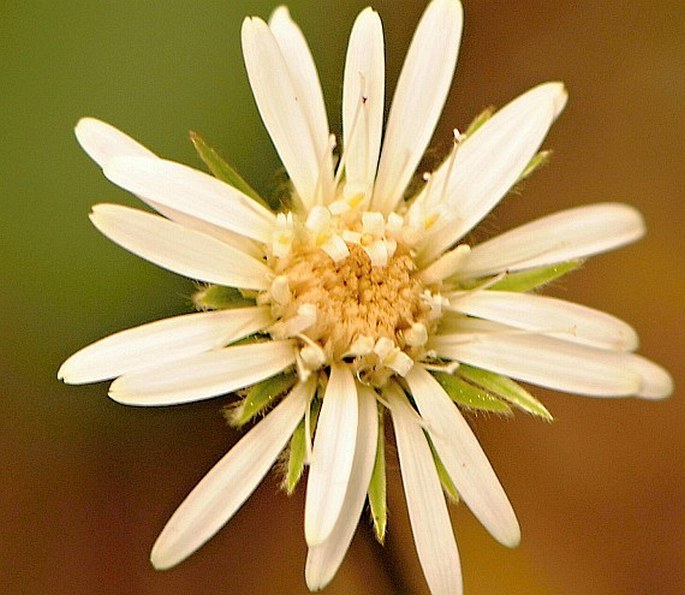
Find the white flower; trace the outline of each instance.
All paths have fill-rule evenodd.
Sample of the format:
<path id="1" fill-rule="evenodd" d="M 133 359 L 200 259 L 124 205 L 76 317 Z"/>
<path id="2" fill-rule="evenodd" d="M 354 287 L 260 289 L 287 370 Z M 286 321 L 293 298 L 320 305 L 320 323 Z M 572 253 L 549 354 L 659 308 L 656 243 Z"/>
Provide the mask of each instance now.
<path id="1" fill-rule="evenodd" d="M 442 490 L 459 495 L 497 541 L 515 547 L 521 538 L 516 516 L 495 474 L 456 404 L 504 412 L 512 405 L 549 418 L 543 406 L 511 378 L 554 389 L 593 396 L 665 397 L 673 388 L 665 370 L 635 354 L 638 338 L 628 325 L 602 312 L 527 292 L 576 267 L 580 259 L 636 241 L 644 232 L 642 217 L 628 205 L 606 203 L 572 209 L 530 223 L 472 247 L 463 238 L 520 179 L 567 100 L 561 83 L 545 83 L 524 93 L 466 135 L 456 134 L 452 152 L 416 195 L 405 200 L 405 192 L 432 135 L 451 83 L 462 29 L 462 10 L 458 0 L 433 0 L 420 20 L 400 76 L 381 145 L 384 103 L 384 44 L 380 18 L 370 7 L 361 12 L 352 29 L 344 72 L 342 149 L 337 165 L 316 69 L 304 37 L 284 6 L 274 12 L 268 24 L 257 18 L 246 18 L 242 31 L 244 58 L 259 112 L 292 182 L 291 210 L 272 211 L 253 198 L 245 188 L 160 158 L 108 124 L 89 118 L 78 122 L 78 141 L 111 181 L 136 195 L 160 214 L 109 204 L 95 205 L 91 219 L 100 232 L 140 257 L 209 286 L 196 295 L 198 305 L 212 310 L 179 316 L 120 332 L 86 347 L 68 359 L 58 373 L 65 382 L 78 384 L 115 378 L 108 393 L 115 401 L 135 405 L 169 405 L 206 399 L 254 386 L 235 414 L 243 423 L 275 400 L 279 403 L 204 477 L 171 518 L 151 550 L 156 568 L 170 568 L 194 552 L 232 517 L 290 442 L 288 489 L 293 489 L 306 462 L 309 466 L 304 523 L 308 552 L 305 580 L 313 591 L 324 587 L 335 574 L 350 543 L 368 493 L 377 532 L 382 540 L 385 520 L 382 422 L 389 408 L 416 548 L 432 593 L 461 593 L 461 579 L 457 548 Z"/>

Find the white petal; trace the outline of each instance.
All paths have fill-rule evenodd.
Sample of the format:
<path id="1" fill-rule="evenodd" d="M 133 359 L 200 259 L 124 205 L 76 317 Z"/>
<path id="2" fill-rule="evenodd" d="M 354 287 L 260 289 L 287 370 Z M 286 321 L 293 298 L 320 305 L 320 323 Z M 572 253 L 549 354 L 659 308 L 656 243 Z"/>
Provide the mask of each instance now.
<path id="1" fill-rule="evenodd" d="M 269 26 L 278 43 L 284 59 L 289 71 L 291 79 L 297 91 L 297 95 L 308 121 L 310 134 L 322 167 L 321 176 L 322 191 L 325 196 L 332 194 L 333 182 L 333 169 L 330 154 L 327 149 L 329 138 L 329 128 L 323 95 L 315 64 L 306 40 L 297 24 L 292 20 L 288 8 L 280 5 L 272 14 L 269 20 Z"/>
<path id="2" fill-rule="evenodd" d="M 77 140 L 86 152 L 100 167 L 104 167 L 107 162 L 114 158 L 124 156 L 133 156 L 155 158 L 155 154 L 124 133 L 109 124 L 94 118 L 87 117 L 79 120 L 75 129 Z"/>
<path id="3" fill-rule="evenodd" d="M 387 214 L 392 211 L 400 199 L 416 168 L 432 136 L 450 87 L 456 63 L 462 29 L 463 13 L 460 3 L 454 0 L 434 0 L 427 7 L 417 27 L 398 81 L 389 115 L 373 200 L 373 209 Z"/>
<path id="4" fill-rule="evenodd" d="M 541 335 L 532 335 L 511 329 L 510 333 L 485 333 L 477 337 L 469 337 L 465 340 L 458 334 L 435 337 L 430 344 L 439 355 L 535 384 L 571 393 L 603 397 L 636 395 L 641 385 L 640 375 L 629 367 L 627 354 L 603 350 Z"/>
<path id="5" fill-rule="evenodd" d="M 375 460 L 378 429 L 378 416 L 375 393 L 366 387 L 360 387 L 358 392 L 359 400 L 359 420 L 354 459 L 348 488 L 339 518 L 329 538 L 320 544 L 310 547 L 306 560 L 305 575 L 308 588 L 312 591 L 322 590 L 333 578 L 343 560 L 353 536 L 363 508 Z"/>
<path id="6" fill-rule="evenodd" d="M 403 484 L 412 531 L 419 559 L 431 593 L 440 594 L 462 594 L 462 582 L 458 551 L 447 508 L 431 451 L 422 429 L 418 422 L 418 417 L 396 385 L 392 385 L 384 392 L 391 409 Z"/>
<path id="7" fill-rule="evenodd" d="M 331 367 L 330 377 L 326 389 L 317 425 L 307 486 L 305 508 L 305 535 L 308 546 L 313 546 L 324 542 L 330 535 L 340 515 L 343 503 L 348 487 L 352 465 L 358 424 L 358 403 L 357 390 L 352 373 L 347 365 L 334 363 Z"/>
<path id="8" fill-rule="evenodd" d="M 628 324 L 606 313 L 566 301 L 544 296 L 501 291 L 469 291 L 450 294 L 451 309 L 455 311 L 519 328 L 538 332 L 565 340 L 612 350 L 631 351 L 637 348 L 639 341 L 637 334 Z"/>
<path id="9" fill-rule="evenodd" d="M 100 204 L 94 206 L 90 218 L 94 225 L 111 240 L 137 255 L 157 265 L 193 279 L 228 286 L 249 289 L 268 289 L 270 282 L 271 270 L 262 262 L 214 238 L 190 229 L 156 215 L 118 205 Z"/>
<path id="10" fill-rule="evenodd" d="M 196 551 L 218 531 L 235 513 L 262 480 L 285 445 L 303 416 L 314 389 L 314 382 L 298 384 L 282 402 L 238 442 L 209 472 L 192 491 L 171 517 L 153 546 L 151 554 L 151 561 L 156 569 L 167 569 L 177 564 Z"/>
<path id="11" fill-rule="evenodd" d="M 433 228 L 429 230 L 421 256 L 424 261 L 429 262 L 460 239 L 478 223 L 500 200 L 517 180 L 540 146 L 555 117 L 555 104 L 567 94 L 561 83 L 548 83 L 536 87 L 515 99 L 498 112 L 461 145 L 457 149 L 453 160 L 449 159 L 432 175 L 430 199 L 425 195 L 419 198 L 414 208 L 425 208 L 430 212 L 438 212 L 439 216 Z M 432 204 L 421 204 L 427 200 Z"/>
<path id="12" fill-rule="evenodd" d="M 260 18 L 245 18 L 242 29 L 242 43 L 244 59 L 251 87 L 262 119 L 297 192 L 307 208 L 315 204 L 322 162 L 328 150 L 328 137 L 321 139 L 314 136 L 314 132 L 310 127 L 310 117 L 300 96 L 300 90 L 291 75 L 289 66 L 272 31 Z"/>
<path id="13" fill-rule="evenodd" d="M 516 228 L 474 247 L 464 263 L 463 269 L 459 273 L 460 278 L 466 279 L 568 261 L 611 250 L 635 241 L 643 236 L 645 229 L 644 222 L 639 212 L 631 206 L 618 203 L 600 203 L 566 210 L 547 216 Z"/>
<path id="14" fill-rule="evenodd" d="M 136 157 L 157 158 L 156 155 L 124 133 L 104 122 L 93 118 L 82 118 L 77 125 L 75 131 L 78 140 L 83 148 L 103 169 L 105 164 L 118 157 Z M 206 222 L 192 215 L 180 212 L 155 202 L 145 197 L 139 197 L 144 201 L 166 217 L 185 226 L 213 236 L 253 256 L 261 256 L 261 251 L 254 241 L 236 233 Z"/>
<path id="15" fill-rule="evenodd" d="M 178 223 L 184 227 L 198 231 L 215 238 L 244 253 L 254 257 L 260 260 L 264 255 L 264 248 L 257 242 L 247 237 L 210 223 L 196 217 L 159 204 L 151 200 L 141 199 L 166 218 Z"/>
<path id="16" fill-rule="evenodd" d="M 114 400 L 124 404 L 142 406 L 172 405 L 207 399 L 246 387 L 277 374 L 295 362 L 295 352 L 291 341 L 270 341 L 232 346 L 219 350 L 206 352 L 181 360 L 146 369 L 140 372 L 123 375 L 110 385 L 109 396 Z"/>
<path id="17" fill-rule="evenodd" d="M 261 330 L 273 322 L 268 308 L 260 306 L 210 312 L 193 313 L 157 321 L 119 332 L 98 341 L 80 350 L 65 361 L 58 373 L 58 377 L 71 384 L 96 382 L 169 362 L 177 361 L 212 349 L 216 349 Z"/>
<path id="18" fill-rule="evenodd" d="M 105 165 L 103 172 L 112 182 L 133 193 L 155 203 L 203 220 L 241 235 L 263 242 L 269 241 L 275 221 L 275 215 L 236 189 L 212 176 L 184 165 L 170 161 L 140 157 L 120 157 L 111 160 Z"/>
<path id="19" fill-rule="evenodd" d="M 672 377 L 665 369 L 641 356 L 633 354 L 625 354 L 629 359 L 629 365 L 631 369 L 639 374 L 642 380 L 640 388 L 636 396 L 649 399 L 661 399 L 671 395 L 674 388 Z"/>
<path id="20" fill-rule="evenodd" d="M 343 88 L 343 139 L 346 180 L 346 184 L 371 190 L 375 177 L 381 142 L 384 102 L 385 69 L 383 31 L 379 15 L 372 9 L 368 7 L 360 13 L 355 22 L 350 37 L 346 58 Z"/>
<path id="21" fill-rule="evenodd" d="M 439 456 L 458 492 L 476 517 L 499 542 L 509 547 L 515 547 L 520 542 L 520 529 L 515 514 L 503 489 L 476 437 L 450 398 L 430 373 L 420 366 L 415 366 L 405 378 L 412 395 L 427 426 L 428 432 Z"/>

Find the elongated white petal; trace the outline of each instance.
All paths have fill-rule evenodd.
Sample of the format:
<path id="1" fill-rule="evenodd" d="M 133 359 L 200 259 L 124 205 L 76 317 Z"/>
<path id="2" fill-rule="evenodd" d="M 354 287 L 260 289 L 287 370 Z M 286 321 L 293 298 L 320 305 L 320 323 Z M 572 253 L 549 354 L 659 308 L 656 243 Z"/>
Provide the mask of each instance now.
<path id="1" fill-rule="evenodd" d="M 161 159 L 153 159 L 141 157 L 119 157 L 106 162 L 103 172 L 114 183 L 146 200 L 205 221 L 244 236 L 263 242 L 269 241 L 275 220 L 275 215 L 236 189 L 205 173 L 181 164 Z"/>
<path id="2" fill-rule="evenodd" d="M 624 353 L 603 350 L 546 336 L 526 333 L 512 329 L 511 333 L 485 333 L 479 336 L 465 339 L 459 334 L 438 336 L 433 339 L 430 345 L 439 355 L 535 384 L 570 393 L 602 397 L 637 395 L 641 385 L 641 377 L 636 371 L 631 370 Z"/>
<path id="3" fill-rule="evenodd" d="M 193 313 L 157 321 L 119 332 L 98 341 L 80 350 L 65 361 L 58 373 L 58 377 L 68 383 L 77 384 L 95 382 L 166 363 L 183 359 L 212 349 L 216 349 L 263 329 L 273 321 L 268 308 L 260 306 L 210 312 Z"/>
<path id="4" fill-rule="evenodd" d="M 403 484 L 412 531 L 419 559 L 431 593 L 442 594 L 462 594 L 461 572 L 457 547 L 452 528 L 450 519 L 431 451 L 416 415 L 397 385 L 392 385 L 384 392 L 391 409 Z"/>
<path id="5" fill-rule="evenodd" d="M 333 171 L 331 154 L 328 150 L 329 128 L 323 95 L 316 67 L 306 40 L 299 27 L 292 19 L 287 7 L 281 5 L 272 14 L 269 20 L 269 26 L 277 41 L 288 69 L 300 103 L 308 120 L 309 132 L 321 165 L 320 177 L 321 191 L 324 195 L 332 195 L 333 181 Z"/>
<path id="6" fill-rule="evenodd" d="M 110 385 L 109 396 L 114 400 L 127 405 L 150 406 L 171 405 L 202 400 L 231 392 L 251 385 L 280 372 L 295 363 L 295 353 L 292 341 L 272 341 L 232 346 L 219 350 L 206 352 L 181 360 L 161 365 L 138 372 L 121 376 Z"/>
<path id="7" fill-rule="evenodd" d="M 372 205 L 373 209 L 387 214 L 392 211 L 399 201 L 419 162 L 430 140 L 445 102 L 456 64 L 463 21 L 463 12 L 460 3 L 455 0 L 434 0 L 427 7 L 416 29 L 397 84 L 388 120 Z"/>
<path id="8" fill-rule="evenodd" d="M 570 341 L 612 350 L 631 351 L 637 348 L 639 341 L 637 334 L 628 324 L 606 313 L 570 302 L 545 296 L 501 291 L 469 291 L 450 294 L 451 309 L 455 311 L 519 328 L 538 332 Z"/>
<path id="9" fill-rule="evenodd" d="M 120 157 L 140 157 L 157 159 L 156 155 L 124 133 L 112 126 L 102 121 L 92 118 L 82 118 L 77 125 L 75 131 L 78 140 L 83 148 L 102 168 L 113 159 Z M 138 197 L 166 217 L 185 226 L 216 237 L 234 247 L 253 256 L 261 256 L 262 252 L 253 240 L 221 227 L 206 222 L 190 214 L 181 212 L 155 202 L 146 197 Z"/>
<path id="10" fill-rule="evenodd" d="M 86 117 L 79 120 L 75 129 L 77 140 L 85 151 L 100 167 L 104 167 L 107 162 L 114 158 L 124 156 L 133 156 L 155 158 L 155 154 L 127 135 L 109 124 L 94 118 Z"/>
<path id="11" fill-rule="evenodd" d="M 641 356 L 633 354 L 626 354 L 631 369 L 639 374 L 641 378 L 641 386 L 636 396 L 648 399 L 661 399 L 670 396 L 674 390 L 673 380 L 669 373 L 663 368 L 657 364 Z"/>
<path id="12" fill-rule="evenodd" d="M 245 236 L 228 230 L 224 228 L 188 214 L 159 204 L 151 200 L 141 199 L 143 201 L 165 217 L 187 228 L 192 229 L 213 237 L 244 253 L 254 257 L 260 260 L 264 255 L 264 248 L 256 241 Z"/>
<path id="13" fill-rule="evenodd" d="M 111 240 L 137 255 L 157 265 L 193 279 L 227 286 L 251 289 L 265 289 L 269 288 L 271 271 L 264 263 L 214 238 L 182 226 L 157 215 L 118 205 L 100 204 L 94 206 L 90 218 L 94 225 Z"/>
<path id="14" fill-rule="evenodd" d="M 360 13 L 355 22 L 350 37 L 346 58 L 343 87 L 343 137 L 346 183 L 355 188 L 363 188 L 367 192 L 371 191 L 376 173 L 380 149 L 384 106 L 385 66 L 383 33 L 381 21 L 377 13 L 368 6 Z"/>
<path id="15" fill-rule="evenodd" d="M 280 46 L 270 28 L 260 18 L 245 18 L 242 28 L 242 43 L 244 59 L 251 87 L 262 119 L 298 194 L 306 207 L 315 205 L 321 167 L 328 144 L 328 137 L 322 140 L 314 137 L 310 125 L 310 118 L 299 96 L 298 85 L 294 82 Z"/>
<path id="16" fill-rule="evenodd" d="M 378 429 L 378 417 L 375 393 L 367 387 L 359 387 L 358 393 L 359 401 L 359 418 L 354 459 L 348 488 L 342 507 L 340 516 L 329 538 L 320 544 L 309 548 L 305 569 L 305 576 L 308 588 L 312 591 L 323 589 L 335 575 L 348 549 L 361 515 L 375 460 Z"/>
<path id="17" fill-rule="evenodd" d="M 428 231 L 421 257 L 427 263 L 462 238 L 469 231 L 495 206 L 517 180 L 540 146 L 554 119 L 556 112 L 556 105 L 566 94 L 562 83 L 548 83 L 536 87 L 515 99 L 498 112 L 461 145 L 457 149 L 453 162 L 449 158 L 432 176 L 430 197 L 426 191 L 417 201 L 413 208 L 426 209 L 429 214 L 438 213 L 438 218 L 433 227 Z"/>
<path id="18" fill-rule="evenodd" d="M 330 377 L 326 389 L 317 425 L 307 486 L 305 508 L 305 535 L 307 543 L 310 547 L 324 542 L 330 535 L 340 514 L 349 483 L 355 447 L 358 423 L 358 401 L 357 390 L 352 373 L 347 365 L 334 363 L 331 367 Z"/>
<path id="19" fill-rule="evenodd" d="M 421 415 L 427 424 L 428 432 L 439 456 L 458 492 L 474 514 L 499 543 L 514 548 L 520 542 L 520 528 L 512 507 L 498 479 L 476 437 L 454 403 L 430 373 L 420 366 L 415 366 L 405 378 Z"/>
<path id="20" fill-rule="evenodd" d="M 158 569 L 167 569 L 179 563 L 197 550 L 207 541 L 230 519 L 263 479 L 301 420 L 314 390 L 314 382 L 298 384 L 282 402 L 239 441 L 207 474 L 182 503 L 169 520 L 153 546 L 151 554 L 151 563 Z"/>
<path id="21" fill-rule="evenodd" d="M 582 258 L 614 249 L 637 240 L 644 234 L 645 228 L 641 214 L 631 206 L 618 203 L 599 203 L 566 210 L 547 216 L 516 228 L 472 248 L 459 274 L 462 279 L 475 278 L 507 271 L 519 270 Z"/>

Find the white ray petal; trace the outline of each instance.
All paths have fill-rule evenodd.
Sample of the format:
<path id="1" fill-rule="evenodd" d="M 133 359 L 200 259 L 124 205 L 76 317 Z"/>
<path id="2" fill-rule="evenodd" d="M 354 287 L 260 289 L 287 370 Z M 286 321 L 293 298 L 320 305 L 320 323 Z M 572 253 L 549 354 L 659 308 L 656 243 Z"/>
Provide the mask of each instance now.
<path id="1" fill-rule="evenodd" d="M 310 547 L 324 542 L 330 535 L 340 514 L 349 483 L 358 425 L 358 397 L 353 375 L 348 366 L 343 364 L 333 364 L 331 368 L 330 377 L 326 389 L 317 425 L 307 486 L 305 506 L 305 535 L 307 543 Z"/>
<path id="2" fill-rule="evenodd" d="M 395 208 L 412 176 L 432 136 L 450 87 L 456 63 L 462 29 L 463 13 L 460 3 L 454 0 L 434 0 L 427 7 L 417 27 L 400 74 L 389 115 L 372 204 L 374 210 L 387 214 Z"/>
<path id="3" fill-rule="evenodd" d="M 455 311 L 519 328 L 538 332 L 565 340 L 613 350 L 632 351 L 638 347 L 639 341 L 637 334 L 628 324 L 609 314 L 570 302 L 545 296 L 501 291 L 470 291 L 452 293 L 447 296 L 451 304 L 450 309 Z"/>
<path id="4" fill-rule="evenodd" d="M 430 373 L 420 366 L 415 366 L 405 378 L 439 456 L 458 492 L 474 514 L 498 542 L 510 547 L 515 547 L 520 542 L 520 528 L 512 507 L 498 479 L 476 437 L 454 403 Z"/>
<path id="5" fill-rule="evenodd" d="M 210 236 L 184 227 L 157 215 L 118 205 L 100 204 L 94 206 L 90 218 L 94 225 L 111 240 L 137 255 L 157 265 L 196 280 L 248 289 L 268 289 L 270 282 L 271 270 L 262 262 Z"/>
<path id="6" fill-rule="evenodd" d="M 383 33 L 381 21 L 377 13 L 368 6 L 358 16 L 353 26 L 347 51 L 343 87 L 343 140 L 346 183 L 353 187 L 365 188 L 366 192 L 371 192 L 376 173 L 381 141 L 384 105 L 385 66 Z"/>
<path id="7" fill-rule="evenodd" d="M 107 178 L 121 187 L 149 201 L 199 219 L 261 242 L 266 242 L 270 240 L 275 220 L 274 214 L 236 189 L 212 176 L 184 165 L 163 159 L 125 156 L 112 159 L 105 164 L 103 171 Z"/>
<path id="8" fill-rule="evenodd" d="M 151 552 L 151 561 L 156 569 L 167 569 L 182 561 L 198 549 L 215 534 L 235 513 L 256 488 L 273 464 L 302 418 L 314 390 L 314 382 L 298 384 L 282 402 L 239 441 L 207 474 L 191 492 L 171 517 L 156 541 Z"/>
<path id="9" fill-rule="evenodd" d="M 653 362 L 641 356 L 634 354 L 625 354 L 628 359 L 630 368 L 641 376 L 641 385 L 639 391 L 637 391 L 636 396 L 648 399 L 660 399 L 665 398 L 671 395 L 674 389 L 673 380 L 669 373 L 664 368 Z"/>
<path id="10" fill-rule="evenodd" d="M 638 240 L 645 232 L 644 222 L 640 213 L 631 206 L 619 203 L 599 203 L 566 210 L 547 216 L 513 229 L 472 248 L 459 274 L 460 279 L 475 278 L 507 271 L 518 270 L 573 260 L 608 251 Z"/>
<path id="11" fill-rule="evenodd" d="M 530 90 L 509 103 L 484 124 L 470 137 L 457 147 L 453 162 L 448 158 L 432 176 L 430 197 L 426 189 L 417 200 L 414 209 L 424 209 L 429 213 L 436 213 L 440 216 L 427 234 L 421 256 L 425 262 L 429 262 L 458 241 L 480 221 L 501 199 L 517 180 L 540 146 L 555 117 L 557 103 L 567 95 L 562 83 L 546 83 Z"/>
<path id="12" fill-rule="evenodd" d="M 274 375 L 295 363 L 295 350 L 292 342 L 287 340 L 238 345 L 203 353 L 181 360 L 161 365 L 138 372 L 121 376 L 110 385 L 109 396 L 114 400 L 126 405 L 149 406 L 171 405 L 207 399 L 249 386 Z"/>
<path id="13" fill-rule="evenodd" d="M 213 349 L 217 349 L 263 329 L 273 322 L 268 307 L 258 306 L 210 312 L 194 313 L 160 320 L 116 333 L 100 340 L 80 350 L 65 361 L 58 372 L 58 377 L 71 385 L 95 382 L 138 371 L 169 362 L 176 361 Z"/>
<path id="14" fill-rule="evenodd" d="M 324 196 L 331 195 L 333 186 L 333 168 L 330 153 L 327 149 L 329 140 L 329 128 L 323 95 L 316 67 L 306 40 L 299 27 L 292 19 L 287 6 L 280 6 L 274 10 L 269 20 L 269 26 L 279 46 L 288 69 L 300 103 L 308 120 L 310 135 L 321 164 L 321 191 Z"/>
<path id="15" fill-rule="evenodd" d="M 601 397 L 626 396 L 637 394 L 641 385 L 640 375 L 629 367 L 625 353 L 604 350 L 541 335 L 530 334 L 511 328 L 512 332 L 490 332 L 464 339 L 460 334 L 436 336 L 429 346 L 442 356 L 509 376 L 527 382 L 570 393 Z"/>
<path id="16" fill-rule="evenodd" d="M 133 156 L 155 158 L 155 154 L 124 133 L 107 123 L 91 117 L 86 117 L 79 120 L 75 129 L 77 139 L 83 149 L 100 167 L 104 167 L 107 162 L 114 158 L 124 156 Z"/>
<path id="17" fill-rule="evenodd" d="M 75 130 L 78 141 L 91 158 L 104 168 L 105 164 L 118 157 L 141 157 L 157 159 L 156 155 L 124 133 L 104 122 L 93 118 L 83 118 L 78 123 Z M 145 197 L 138 197 L 164 216 L 185 226 L 213 236 L 250 255 L 260 257 L 263 252 L 254 241 L 236 233 L 209 223 L 192 215 L 178 211 L 155 202 Z"/>
<path id="18" fill-rule="evenodd" d="M 411 408 L 401 390 L 395 385 L 391 385 L 384 393 L 390 406 L 395 433 L 402 479 L 413 536 L 419 559 L 430 590 L 437 594 L 462 594 L 462 582 L 458 551 L 447 508 L 431 451 L 415 411 Z"/>
<path id="19" fill-rule="evenodd" d="M 328 138 L 320 139 L 313 136 L 310 127 L 310 118 L 299 95 L 298 85 L 294 82 L 280 46 L 267 24 L 257 17 L 244 19 L 242 30 L 242 43 L 244 59 L 251 87 L 262 119 L 298 194 L 307 208 L 315 204 L 322 163 L 328 149 Z"/>
<path id="20" fill-rule="evenodd" d="M 367 387 L 359 387 L 359 420 L 354 459 L 348 488 L 339 518 L 329 538 L 320 544 L 309 548 L 305 569 L 305 576 L 308 588 L 312 591 L 321 590 L 331 581 L 338 569 L 348 549 L 358 523 L 364 504 L 375 460 L 378 429 L 378 416 L 375 393 Z"/>

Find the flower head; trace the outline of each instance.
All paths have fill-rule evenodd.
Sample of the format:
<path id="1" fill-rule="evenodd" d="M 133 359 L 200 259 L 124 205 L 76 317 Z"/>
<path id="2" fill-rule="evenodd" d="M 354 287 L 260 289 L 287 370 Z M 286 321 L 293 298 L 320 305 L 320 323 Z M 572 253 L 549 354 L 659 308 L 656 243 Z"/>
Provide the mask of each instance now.
<path id="1" fill-rule="evenodd" d="M 563 85 L 553 82 L 534 87 L 494 114 L 486 113 L 464 134 L 456 133 L 452 150 L 415 195 L 406 197 L 406 190 L 433 133 L 451 83 L 462 29 L 462 8 L 457 0 L 432 0 L 418 25 L 396 88 L 381 148 L 384 102 L 384 44 L 380 18 L 370 7 L 361 12 L 353 26 L 344 69 L 342 142 L 330 134 L 318 75 L 303 35 L 284 7 L 276 9 L 268 24 L 258 18 L 246 18 L 241 31 L 245 65 L 260 114 L 293 184 L 288 206 L 272 209 L 196 135 L 193 140 L 215 177 L 160 158 L 108 124 L 90 118 L 79 121 L 76 138 L 111 181 L 138 196 L 159 214 L 108 204 L 95 205 L 90 219 L 106 236 L 144 259 L 205 284 L 193 298 L 200 312 L 158 321 L 112 335 L 79 351 L 64 363 L 58 375 L 71 384 L 115 378 L 108 394 L 118 402 L 136 405 L 169 405 L 211 398 L 238 390 L 241 398 L 229 417 L 240 426 L 277 403 L 199 483 L 168 522 L 152 550 L 152 562 L 158 569 L 173 566 L 194 552 L 231 518 L 287 447 L 286 490 L 292 491 L 308 465 L 304 530 L 309 549 L 305 574 L 310 589 L 321 589 L 332 579 L 349 545 L 367 496 L 379 540 L 385 533 L 384 419 L 391 417 L 414 538 L 428 584 L 434 593 L 461 592 L 458 554 L 443 492 L 461 497 L 497 541 L 514 547 L 520 540 L 519 525 L 502 487 L 459 408 L 507 411 L 513 406 L 549 419 L 547 409 L 512 379 L 589 396 L 665 397 L 672 389 L 667 372 L 636 354 L 637 336 L 625 322 L 588 308 L 530 292 L 576 267 L 583 258 L 635 241 L 645 232 L 641 216 L 630 206 L 608 203 L 571 209 L 541 219 L 471 247 L 463 238 L 541 158 L 540 144 L 567 101 Z"/>

